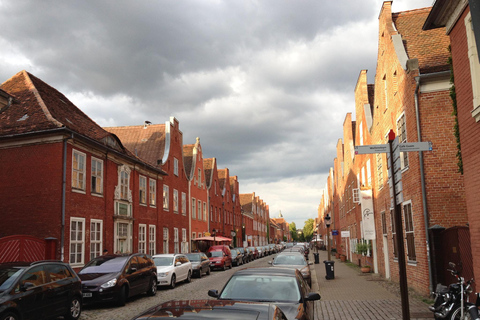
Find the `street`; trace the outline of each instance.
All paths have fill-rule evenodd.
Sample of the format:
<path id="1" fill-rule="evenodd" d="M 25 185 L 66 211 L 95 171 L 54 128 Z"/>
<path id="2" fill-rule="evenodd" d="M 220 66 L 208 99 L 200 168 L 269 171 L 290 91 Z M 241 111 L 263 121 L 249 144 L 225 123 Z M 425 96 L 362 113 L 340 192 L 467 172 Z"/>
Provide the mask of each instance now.
<path id="1" fill-rule="evenodd" d="M 269 267 L 268 261 L 272 260 L 275 255 L 271 255 L 256 260 L 244 265 L 223 271 L 212 271 L 210 275 L 199 278 L 192 278 L 192 283 L 178 283 L 174 290 L 167 287 L 159 287 L 156 296 L 150 297 L 145 294 L 134 297 L 128 300 L 124 307 L 120 307 L 110 304 L 98 304 L 84 307 L 80 319 L 85 320 L 128 320 L 147 309 L 161 303 L 171 300 L 209 299 L 213 299 L 207 295 L 208 289 L 214 289 L 221 290 L 226 282 L 234 272 L 242 268 L 249 267 Z"/>

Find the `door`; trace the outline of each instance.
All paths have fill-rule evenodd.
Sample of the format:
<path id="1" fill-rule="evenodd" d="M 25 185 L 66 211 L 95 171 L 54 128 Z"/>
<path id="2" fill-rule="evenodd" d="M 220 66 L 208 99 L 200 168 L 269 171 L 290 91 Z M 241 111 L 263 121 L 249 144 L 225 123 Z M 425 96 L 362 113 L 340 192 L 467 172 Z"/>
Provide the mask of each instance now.
<path id="1" fill-rule="evenodd" d="M 17 296 L 15 300 L 19 304 L 19 309 L 23 311 L 24 317 L 26 319 L 37 319 L 42 318 L 52 313 L 52 300 L 49 299 L 48 292 L 46 275 L 43 266 L 38 266 L 30 269 L 23 275 L 14 290 Z M 27 288 L 26 290 L 21 287 L 27 283 L 34 286 Z"/>
<path id="2" fill-rule="evenodd" d="M 385 277 L 386 279 L 390 279 L 390 270 L 388 246 L 388 240 L 387 235 L 384 235 L 383 238 L 383 250 L 385 269 Z"/>
<path id="3" fill-rule="evenodd" d="M 52 264 L 44 266 L 47 272 L 49 279 L 48 287 L 51 292 L 48 296 L 51 301 L 52 306 L 53 310 L 52 315 L 63 315 L 67 311 L 70 306 L 70 294 L 73 290 L 73 281 L 72 277 L 70 273 L 65 266 L 58 264 Z"/>
<path id="4" fill-rule="evenodd" d="M 142 274 L 141 270 L 139 266 L 138 260 L 136 256 L 133 256 L 130 260 L 129 265 L 126 269 L 126 275 L 125 275 L 130 285 L 130 289 L 129 296 L 132 296 L 142 292 L 143 283 L 142 282 Z"/>

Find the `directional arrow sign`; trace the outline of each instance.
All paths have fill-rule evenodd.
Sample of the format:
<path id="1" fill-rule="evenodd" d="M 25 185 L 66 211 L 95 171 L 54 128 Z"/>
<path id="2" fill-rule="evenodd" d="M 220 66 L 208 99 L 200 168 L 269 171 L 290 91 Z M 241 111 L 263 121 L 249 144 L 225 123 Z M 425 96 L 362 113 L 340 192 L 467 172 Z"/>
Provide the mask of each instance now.
<path id="1" fill-rule="evenodd" d="M 363 154 L 382 153 L 386 153 L 389 151 L 388 148 L 388 144 L 379 144 L 377 145 L 373 145 L 355 146 L 354 148 L 356 156 L 358 154 Z"/>
<path id="2" fill-rule="evenodd" d="M 399 148 L 400 152 L 420 151 L 432 151 L 432 143 L 430 142 L 413 142 L 411 143 L 401 143 L 399 144 Z"/>

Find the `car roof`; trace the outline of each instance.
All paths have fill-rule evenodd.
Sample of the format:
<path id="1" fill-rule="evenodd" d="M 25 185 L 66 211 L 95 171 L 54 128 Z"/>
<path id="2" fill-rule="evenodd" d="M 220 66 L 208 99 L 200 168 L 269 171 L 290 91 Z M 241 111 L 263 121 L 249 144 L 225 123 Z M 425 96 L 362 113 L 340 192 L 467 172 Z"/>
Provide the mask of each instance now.
<path id="1" fill-rule="evenodd" d="M 234 275 L 276 275 L 295 276 L 295 275 L 297 271 L 296 269 L 287 268 L 275 267 L 262 267 L 258 268 L 246 268 L 239 270 L 234 273 Z"/>

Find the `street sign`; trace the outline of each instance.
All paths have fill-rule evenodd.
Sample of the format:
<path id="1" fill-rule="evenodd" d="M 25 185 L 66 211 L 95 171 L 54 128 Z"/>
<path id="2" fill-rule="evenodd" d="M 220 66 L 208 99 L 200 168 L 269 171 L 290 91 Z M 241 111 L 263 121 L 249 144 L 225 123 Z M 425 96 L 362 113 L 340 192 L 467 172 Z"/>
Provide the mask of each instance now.
<path id="1" fill-rule="evenodd" d="M 413 142 L 411 143 L 403 143 L 399 144 L 399 151 L 401 152 L 420 151 L 431 151 L 433 150 L 431 142 Z"/>
<path id="2" fill-rule="evenodd" d="M 338 236 L 339 233 L 338 230 L 332 230 L 332 236 Z"/>
<path id="3" fill-rule="evenodd" d="M 359 146 L 355 146 L 354 151 L 355 149 L 355 155 L 359 154 L 363 154 L 382 153 L 387 153 L 388 151 L 388 144 L 380 144 L 378 145 L 369 145 Z"/>
<path id="4" fill-rule="evenodd" d="M 350 231 L 341 231 L 341 237 L 344 238 L 349 238 L 350 236 Z"/>

